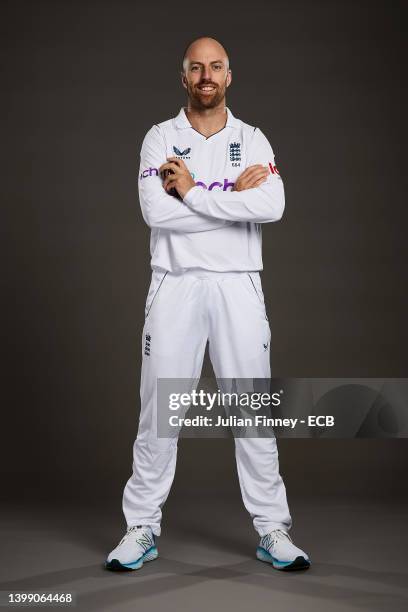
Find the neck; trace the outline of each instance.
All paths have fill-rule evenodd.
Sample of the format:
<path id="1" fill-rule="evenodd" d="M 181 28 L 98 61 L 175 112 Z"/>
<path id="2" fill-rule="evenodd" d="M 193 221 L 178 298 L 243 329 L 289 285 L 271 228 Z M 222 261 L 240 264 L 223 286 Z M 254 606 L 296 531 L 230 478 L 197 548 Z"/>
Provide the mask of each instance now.
<path id="1" fill-rule="evenodd" d="M 226 124 L 227 118 L 226 103 L 225 98 L 215 107 L 211 108 L 194 107 L 194 106 L 189 99 L 188 105 L 185 109 L 185 113 L 193 128 L 208 137 L 209 136 L 221 130 Z"/>

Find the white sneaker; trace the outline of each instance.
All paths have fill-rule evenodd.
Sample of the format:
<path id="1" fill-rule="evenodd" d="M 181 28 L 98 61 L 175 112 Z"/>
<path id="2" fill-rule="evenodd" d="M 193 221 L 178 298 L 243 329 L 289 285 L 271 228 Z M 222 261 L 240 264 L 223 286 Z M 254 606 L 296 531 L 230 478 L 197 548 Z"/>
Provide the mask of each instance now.
<path id="1" fill-rule="evenodd" d="M 272 564 L 275 569 L 284 570 L 291 570 L 306 569 L 310 567 L 311 562 L 307 554 L 302 550 L 294 545 L 288 533 L 280 529 L 277 529 L 262 537 L 256 551 L 256 555 L 259 560 Z"/>
<path id="2" fill-rule="evenodd" d="M 109 555 L 105 563 L 105 568 L 112 570 L 133 570 L 140 569 L 145 561 L 150 561 L 158 558 L 158 551 L 156 546 L 155 537 L 149 525 L 129 527 L 126 533 L 115 549 Z"/>

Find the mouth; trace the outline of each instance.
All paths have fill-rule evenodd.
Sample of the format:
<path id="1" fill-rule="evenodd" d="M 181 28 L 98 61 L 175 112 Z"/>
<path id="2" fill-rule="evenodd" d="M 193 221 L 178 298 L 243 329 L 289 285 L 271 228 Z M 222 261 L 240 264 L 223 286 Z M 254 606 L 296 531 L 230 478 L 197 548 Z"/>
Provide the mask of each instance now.
<path id="1" fill-rule="evenodd" d="M 198 88 L 203 94 L 208 95 L 212 93 L 216 90 L 216 88 L 215 86 L 207 85 L 202 85 L 204 86 L 199 86 Z"/>

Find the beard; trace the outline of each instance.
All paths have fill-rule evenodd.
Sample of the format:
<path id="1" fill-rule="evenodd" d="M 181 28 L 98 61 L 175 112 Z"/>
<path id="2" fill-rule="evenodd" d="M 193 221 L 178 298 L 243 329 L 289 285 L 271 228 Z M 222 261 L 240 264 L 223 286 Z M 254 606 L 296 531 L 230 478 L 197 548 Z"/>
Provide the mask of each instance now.
<path id="1" fill-rule="evenodd" d="M 188 82 L 187 86 L 187 90 L 191 105 L 194 109 L 201 110 L 208 109 L 217 107 L 225 99 L 226 85 L 224 82 L 221 86 L 214 83 L 208 83 L 208 85 L 216 86 L 214 92 L 209 95 L 207 94 L 202 94 L 198 88 L 199 85 L 204 86 L 207 83 L 201 83 L 191 86 Z"/>

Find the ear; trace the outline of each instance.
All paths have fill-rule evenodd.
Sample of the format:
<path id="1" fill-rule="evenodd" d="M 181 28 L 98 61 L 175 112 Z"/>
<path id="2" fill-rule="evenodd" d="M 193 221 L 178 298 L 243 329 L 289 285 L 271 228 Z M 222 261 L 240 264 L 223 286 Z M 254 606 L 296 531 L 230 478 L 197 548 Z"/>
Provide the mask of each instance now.
<path id="1" fill-rule="evenodd" d="M 228 69 L 228 71 L 226 81 L 226 86 L 227 88 L 230 84 L 232 80 L 232 73 L 231 69 Z"/>
<path id="2" fill-rule="evenodd" d="M 181 79 L 183 87 L 186 89 L 187 89 L 187 80 L 185 75 L 184 72 L 180 72 Z"/>

